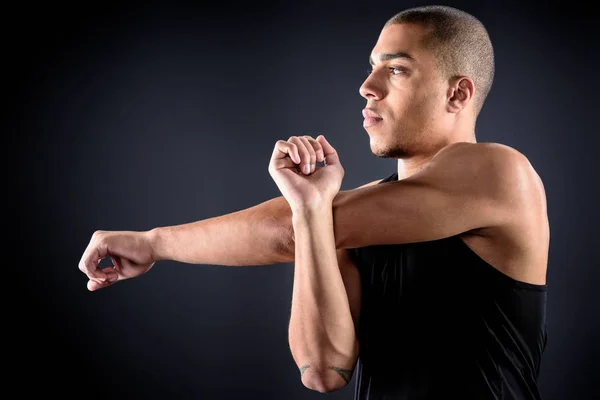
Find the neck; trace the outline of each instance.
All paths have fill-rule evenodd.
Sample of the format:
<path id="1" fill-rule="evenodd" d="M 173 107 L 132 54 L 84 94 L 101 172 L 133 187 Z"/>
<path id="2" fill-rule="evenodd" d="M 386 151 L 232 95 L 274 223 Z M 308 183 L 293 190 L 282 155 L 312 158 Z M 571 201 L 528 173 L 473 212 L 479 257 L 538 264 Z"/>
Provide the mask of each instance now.
<path id="1" fill-rule="evenodd" d="M 398 180 L 406 179 L 419 171 L 428 164 L 435 155 L 443 148 L 454 143 L 463 142 L 476 143 L 474 131 L 473 131 L 468 135 L 461 135 L 460 137 L 452 138 L 437 148 L 434 152 L 417 154 L 411 155 L 410 157 L 398 159 L 398 166 L 397 170 L 398 174 Z"/>
<path id="2" fill-rule="evenodd" d="M 416 156 L 406 159 L 398 159 L 398 181 L 409 177 L 420 170 L 429 163 L 433 156 L 426 155 L 428 156 Z"/>

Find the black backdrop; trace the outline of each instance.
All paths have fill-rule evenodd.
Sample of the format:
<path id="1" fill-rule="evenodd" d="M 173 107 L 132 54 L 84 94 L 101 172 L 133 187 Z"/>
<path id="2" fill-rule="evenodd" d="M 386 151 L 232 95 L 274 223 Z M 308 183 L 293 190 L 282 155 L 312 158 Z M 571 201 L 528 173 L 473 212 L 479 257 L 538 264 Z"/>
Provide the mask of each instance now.
<path id="1" fill-rule="evenodd" d="M 76 266 L 94 230 L 142 230 L 202 219 L 243 209 L 280 194 L 266 169 L 274 141 L 294 135 L 326 135 L 339 152 L 346 171 L 343 190 L 386 176 L 397 168 L 394 162 L 372 157 L 359 114 L 364 102 L 357 92 L 368 66 L 368 55 L 385 20 L 400 10 L 423 2 L 386 1 L 353 3 L 341 2 L 215 3 L 98 3 L 7 6 L 4 13 L 5 115 L 5 161 L 12 189 L 4 194 L 14 207 L 7 210 L 7 250 L 6 315 L 14 322 L 5 325 L 5 351 L 11 372 L 6 383 L 24 393 L 32 391 L 109 398 L 307 399 L 322 396 L 303 387 L 288 349 L 287 332 L 293 273 L 292 264 L 251 267 L 228 267 L 160 262 L 149 274 L 95 293 L 87 292 L 85 277 Z M 590 399 L 599 392 L 598 301 L 594 294 L 600 274 L 596 257 L 599 192 L 597 158 L 598 37 L 591 12 L 575 2 L 564 3 L 470 2 L 445 2 L 472 13 L 486 24 L 496 49 L 497 79 L 478 122 L 478 140 L 505 143 L 526 154 L 546 184 L 551 230 L 548 317 L 549 340 L 540 377 L 544 399 Z M 327 397 L 338 399 L 352 399 L 353 384 Z"/>

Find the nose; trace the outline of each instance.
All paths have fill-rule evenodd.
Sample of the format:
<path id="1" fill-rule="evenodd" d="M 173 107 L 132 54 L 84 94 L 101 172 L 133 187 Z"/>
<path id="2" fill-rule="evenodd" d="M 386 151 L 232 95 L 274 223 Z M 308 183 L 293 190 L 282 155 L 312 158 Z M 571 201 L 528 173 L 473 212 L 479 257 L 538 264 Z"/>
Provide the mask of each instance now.
<path id="1" fill-rule="evenodd" d="M 361 86 L 360 85 L 359 91 L 360 95 L 366 99 L 378 100 L 383 97 L 383 91 L 381 87 L 378 83 L 376 78 L 375 73 L 371 73 L 365 80 Z"/>

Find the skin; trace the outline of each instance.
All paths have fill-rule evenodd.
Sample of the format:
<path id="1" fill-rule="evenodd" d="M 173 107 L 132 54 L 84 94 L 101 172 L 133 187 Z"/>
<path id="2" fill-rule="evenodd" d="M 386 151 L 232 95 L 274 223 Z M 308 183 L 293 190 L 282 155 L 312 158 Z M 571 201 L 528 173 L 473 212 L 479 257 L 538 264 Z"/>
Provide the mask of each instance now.
<path id="1" fill-rule="evenodd" d="M 372 69 L 370 74 L 360 88 L 360 95 L 366 99 L 366 108 L 372 109 L 383 117 L 383 121 L 375 126 L 366 128 L 370 138 L 371 151 L 377 156 L 398 159 L 398 168 L 399 180 L 409 177 L 429 163 L 435 154 L 450 144 L 460 142 L 475 143 L 475 117 L 472 107 L 475 88 L 472 80 L 465 76 L 449 79 L 443 76 L 436 67 L 434 56 L 420 45 L 425 29 L 416 24 L 396 24 L 383 29 L 369 58 Z M 392 58 L 388 55 L 401 55 Z"/>
<path id="2" fill-rule="evenodd" d="M 269 167 L 269 172 L 292 210 L 292 218 L 295 235 L 295 264 L 291 314 L 289 326 L 289 343 L 293 357 L 300 369 L 303 384 L 314 391 L 325 392 L 331 390 L 330 385 L 341 378 L 345 385 L 349 381 L 358 344 L 355 334 L 355 328 L 344 283 L 338 265 L 333 224 L 333 201 L 339 191 L 344 174 L 337 152 L 322 135 L 316 139 L 292 137 L 288 142 L 280 141 L 276 144 Z M 314 170 L 310 168 L 304 173 L 296 166 L 302 162 L 297 148 L 308 150 L 309 146 L 316 161 L 325 160 L 325 166 Z M 335 380 L 331 382 L 326 379 L 335 374 Z"/>
<path id="3" fill-rule="evenodd" d="M 429 240 L 457 234 L 481 257 L 514 278 L 536 284 L 545 284 L 549 234 L 542 184 L 524 156 L 506 146 L 476 143 L 474 132 L 476 116 L 473 109 L 475 90 L 472 80 L 467 77 L 447 79 L 440 74 L 430 53 L 419 46 L 426 31 L 418 25 L 402 24 L 384 28 L 371 54 L 372 72 L 360 88 L 360 93 L 367 101 L 367 107 L 383 117 L 378 124 L 366 127 L 373 153 L 381 157 L 398 158 L 398 176 L 407 189 L 407 209 L 437 216 L 445 214 L 446 222 L 436 229 L 429 229 L 434 221 L 430 220 L 421 240 Z M 335 197 L 317 193 L 327 187 L 338 188 L 340 183 L 317 170 L 311 183 L 297 179 L 278 184 L 295 212 L 293 218 L 296 237 L 296 269 L 290 332 L 290 345 L 306 387 L 321 392 L 331 392 L 345 386 L 351 378 L 359 351 L 359 345 L 355 332 L 360 311 L 360 283 L 356 268 L 343 251 L 336 250 L 330 207 Z M 302 162 L 293 152 L 300 148 L 319 159 L 321 152 L 331 150 L 305 138 L 290 138 L 291 147 L 286 148 L 294 160 Z M 421 217 L 403 225 L 412 228 L 425 219 Z M 407 232 L 404 242 L 417 241 L 416 234 Z M 430 204 L 419 208 L 414 202 L 426 198 Z M 286 195 L 286 190 L 294 190 L 294 196 Z M 386 187 L 399 186 L 392 182 Z M 340 287 L 343 282 L 347 295 Z M 319 203 L 322 198 L 332 200 Z M 404 55 L 393 57 L 386 54 Z"/>
<path id="4" fill-rule="evenodd" d="M 79 268 L 88 278 L 88 289 L 94 291 L 145 273 L 158 261 L 166 259 L 198 264 L 225 265 L 261 265 L 295 261 L 293 299 L 289 333 L 290 347 L 305 386 L 320 392 L 330 392 L 345 386 L 352 376 L 359 349 L 354 330 L 360 321 L 360 282 L 356 267 L 347 256 L 345 249 L 380 244 L 408 243 L 438 239 L 457 235 L 481 258 L 511 278 L 534 284 L 545 284 L 549 241 L 549 228 L 543 184 L 526 157 L 511 147 L 494 143 L 477 143 L 474 134 L 476 117 L 473 107 L 477 90 L 469 77 L 444 78 L 437 70 L 431 54 L 419 46 L 426 30 L 416 25 L 402 24 L 384 28 L 370 54 L 374 69 L 359 89 L 367 106 L 384 117 L 379 124 L 366 128 L 372 152 L 378 156 L 397 158 L 399 181 L 377 184 L 380 179 L 353 190 L 339 191 L 343 170 L 335 149 L 322 138 L 294 137 L 276 143 L 269 165 L 269 171 L 283 195 L 245 210 L 188 224 L 157 228 L 144 232 L 96 231 L 80 260 Z M 114 265 L 101 271 L 96 267 L 103 257 L 111 257 Z M 382 54 L 410 53 L 413 62 L 401 58 L 385 59 Z M 328 152 L 333 162 L 317 168 L 316 161 Z M 305 165 L 310 165 L 308 174 L 300 172 Z"/>

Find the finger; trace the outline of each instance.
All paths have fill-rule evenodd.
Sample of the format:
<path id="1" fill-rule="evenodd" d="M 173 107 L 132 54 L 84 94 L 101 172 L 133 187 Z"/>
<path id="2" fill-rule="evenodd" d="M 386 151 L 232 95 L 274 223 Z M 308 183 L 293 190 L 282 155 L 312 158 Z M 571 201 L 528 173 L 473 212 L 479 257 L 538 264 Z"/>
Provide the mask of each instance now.
<path id="1" fill-rule="evenodd" d="M 292 159 L 296 164 L 300 164 L 300 155 L 298 151 L 297 145 L 293 143 L 289 143 L 288 141 L 278 140 L 274 148 L 271 160 L 272 161 L 283 159 L 288 157 Z"/>
<path id="2" fill-rule="evenodd" d="M 119 280 L 123 279 L 123 276 L 121 272 L 120 272 L 122 269 L 116 261 L 115 258 L 111 257 L 113 264 L 112 266 L 106 267 L 102 270 L 107 276 L 107 281 L 113 283 Z"/>
<path id="3" fill-rule="evenodd" d="M 315 151 L 312 144 L 309 141 L 306 137 L 299 137 L 299 138 L 304 144 L 308 150 L 309 152 L 310 158 L 309 163 L 310 161 L 310 173 L 312 173 L 315 171 L 316 155 Z"/>
<path id="4" fill-rule="evenodd" d="M 87 289 L 90 291 L 95 291 L 104 288 L 108 287 L 114 284 L 114 282 L 104 281 L 106 282 L 100 282 L 93 280 L 88 280 L 87 285 Z"/>
<path id="5" fill-rule="evenodd" d="M 284 157 L 286 158 L 277 159 L 271 162 L 272 167 L 276 170 L 287 169 L 292 169 L 295 171 L 300 171 L 299 167 L 298 167 L 297 163 L 294 162 L 291 157 Z"/>
<path id="6" fill-rule="evenodd" d="M 325 161 L 326 165 L 339 164 L 339 157 L 337 151 L 333 147 L 322 134 L 317 137 L 317 141 L 322 145 L 325 157 Z"/>
<path id="7" fill-rule="evenodd" d="M 302 172 L 307 175 L 310 174 L 310 154 L 306 144 L 297 136 L 291 136 L 288 142 L 296 144 L 300 157 L 301 161 L 300 166 Z M 311 147 L 313 146 L 308 146 Z"/>
<path id="8" fill-rule="evenodd" d="M 310 136 L 306 135 L 302 137 L 307 139 L 313 147 L 315 151 L 316 157 L 316 162 L 320 162 L 324 161 L 324 153 L 321 144 L 315 139 Z"/>
<path id="9" fill-rule="evenodd" d="M 105 273 L 98 269 L 98 265 L 102 259 L 107 256 L 107 247 L 102 238 L 100 232 L 95 232 L 92 236 L 92 238 L 85 251 L 79 263 L 79 269 L 91 279 L 100 282 L 105 281 L 107 277 Z"/>
<path id="10" fill-rule="evenodd" d="M 93 291 L 100 289 L 105 288 L 112 285 L 120 280 L 120 276 L 114 267 L 106 267 L 101 270 L 106 274 L 107 278 L 106 280 L 101 282 L 94 280 L 89 279 L 87 285 L 88 290 Z"/>

